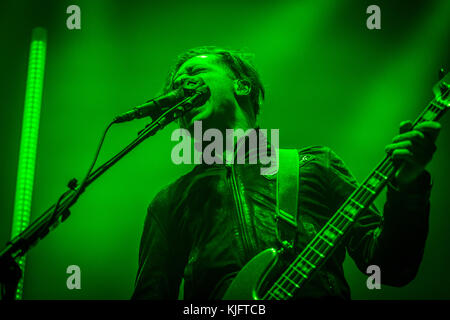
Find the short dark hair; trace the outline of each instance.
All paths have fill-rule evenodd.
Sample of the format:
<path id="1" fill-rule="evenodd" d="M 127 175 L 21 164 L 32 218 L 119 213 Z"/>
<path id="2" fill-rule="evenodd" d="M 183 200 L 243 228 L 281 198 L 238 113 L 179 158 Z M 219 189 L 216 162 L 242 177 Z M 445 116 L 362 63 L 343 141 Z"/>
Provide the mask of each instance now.
<path id="1" fill-rule="evenodd" d="M 259 114 L 260 108 L 265 96 L 265 91 L 259 75 L 253 64 L 253 59 L 254 55 L 248 52 L 231 50 L 215 46 L 201 46 L 189 50 L 179 55 L 176 62 L 170 71 L 165 85 L 163 89 L 165 93 L 174 89 L 173 84 L 175 75 L 183 63 L 196 56 L 208 54 L 213 54 L 219 56 L 222 60 L 230 69 L 237 78 L 249 81 L 251 87 L 250 96 L 250 101 L 256 118 Z"/>

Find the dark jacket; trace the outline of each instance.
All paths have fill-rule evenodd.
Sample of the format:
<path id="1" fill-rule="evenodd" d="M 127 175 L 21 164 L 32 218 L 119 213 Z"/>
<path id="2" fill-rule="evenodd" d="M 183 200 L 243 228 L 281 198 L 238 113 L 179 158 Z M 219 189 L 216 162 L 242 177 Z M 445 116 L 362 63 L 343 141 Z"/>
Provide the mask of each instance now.
<path id="1" fill-rule="evenodd" d="M 190 172 L 159 192 L 149 206 L 140 246 L 138 271 L 133 299 L 177 299 L 181 278 L 185 278 L 184 299 L 219 299 L 233 277 L 251 258 L 264 249 L 280 247 L 275 235 L 275 179 L 261 175 L 259 165 L 237 164 L 233 165 L 198 165 Z M 426 171 L 406 190 L 400 191 L 389 186 L 383 216 L 373 206 L 363 212 L 345 240 L 323 267 L 299 293 L 298 297 L 330 297 L 350 298 L 350 290 L 343 273 L 343 262 L 347 251 L 361 271 L 365 273 L 368 265 L 380 266 L 382 284 L 400 286 L 407 284 L 415 277 L 422 259 L 428 228 L 430 177 Z M 327 147 L 310 147 L 299 150 L 300 160 L 306 155 L 308 160 L 300 163 L 299 219 L 302 223 L 296 243 L 296 249 L 299 253 L 317 231 L 318 232 L 356 187 L 356 182 L 340 158 Z"/>

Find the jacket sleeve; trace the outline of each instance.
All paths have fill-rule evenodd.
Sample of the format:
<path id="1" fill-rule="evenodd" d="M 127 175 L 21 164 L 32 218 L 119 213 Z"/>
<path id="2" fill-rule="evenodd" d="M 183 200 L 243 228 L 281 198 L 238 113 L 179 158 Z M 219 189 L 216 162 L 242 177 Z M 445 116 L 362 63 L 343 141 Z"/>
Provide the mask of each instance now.
<path id="1" fill-rule="evenodd" d="M 422 259 L 428 231 L 428 221 L 430 205 L 429 199 L 431 188 L 431 178 L 428 172 L 424 171 L 416 180 L 403 190 L 399 190 L 390 184 L 388 186 L 386 201 L 382 216 L 374 205 L 363 211 L 355 223 L 345 242 L 347 251 L 355 262 L 361 272 L 366 273 L 367 267 L 371 265 L 376 265 L 380 267 L 382 284 L 394 286 L 404 286 L 414 279 L 418 271 Z M 334 205 L 337 209 L 351 194 L 357 186 L 357 182 L 343 162 L 333 151 L 329 150 L 328 164 L 329 180 L 332 187 Z"/>
<path id="2" fill-rule="evenodd" d="M 170 209 L 168 205 L 169 201 L 166 192 L 160 192 L 153 200 L 149 206 L 147 215 L 145 221 L 139 251 L 139 265 L 135 284 L 135 288 L 131 299 L 140 299 L 155 300 L 168 299 L 173 300 L 177 299 L 184 268 L 180 260 L 179 250 L 176 246 L 177 241 L 173 236 L 172 224 L 169 219 Z"/>

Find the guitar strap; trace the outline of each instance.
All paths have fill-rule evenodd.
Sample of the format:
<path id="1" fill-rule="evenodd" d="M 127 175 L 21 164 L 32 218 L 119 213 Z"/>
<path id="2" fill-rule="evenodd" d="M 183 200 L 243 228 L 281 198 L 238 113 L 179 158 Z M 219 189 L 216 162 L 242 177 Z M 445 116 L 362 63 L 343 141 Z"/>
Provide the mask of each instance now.
<path id="1" fill-rule="evenodd" d="M 294 246 L 298 231 L 298 206 L 299 184 L 299 157 L 298 150 L 294 149 L 279 149 L 279 163 L 276 184 L 276 229 L 277 237 L 283 247 L 289 248 Z"/>

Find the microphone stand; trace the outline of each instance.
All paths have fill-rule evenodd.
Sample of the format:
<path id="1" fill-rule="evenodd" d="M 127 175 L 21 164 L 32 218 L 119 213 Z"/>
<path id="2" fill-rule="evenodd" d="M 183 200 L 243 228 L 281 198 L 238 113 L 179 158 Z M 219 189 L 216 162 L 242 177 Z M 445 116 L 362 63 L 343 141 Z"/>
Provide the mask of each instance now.
<path id="1" fill-rule="evenodd" d="M 52 230 L 69 217 L 70 213 L 69 209 L 75 204 L 81 194 L 85 191 L 86 187 L 90 185 L 127 154 L 148 138 L 163 128 L 167 125 L 180 117 L 204 100 L 205 92 L 198 90 L 192 96 L 185 98 L 180 102 L 169 109 L 139 132 L 138 137 L 121 151 L 90 174 L 80 186 L 76 187 L 76 180 L 72 180 L 69 184 L 70 190 L 66 191 L 59 199 L 57 203 L 53 205 L 47 210 L 23 231 L 13 239 L 7 243 L 7 246 L 0 253 L 0 284 L 3 284 L 2 295 L 2 300 L 14 300 L 18 284 L 22 275 L 22 271 L 16 261 L 16 259 L 26 254 L 29 249 L 35 245 L 47 235 Z"/>

